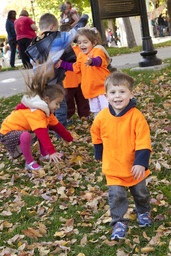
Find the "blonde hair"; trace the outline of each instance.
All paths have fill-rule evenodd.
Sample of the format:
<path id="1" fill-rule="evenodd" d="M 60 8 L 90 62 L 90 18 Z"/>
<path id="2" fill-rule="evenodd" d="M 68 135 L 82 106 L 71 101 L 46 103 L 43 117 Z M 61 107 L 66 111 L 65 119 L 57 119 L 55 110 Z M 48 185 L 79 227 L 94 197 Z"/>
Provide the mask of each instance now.
<path id="1" fill-rule="evenodd" d="M 58 26 L 58 21 L 56 17 L 52 14 L 48 13 L 46 13 L 42 15 L 39 20 L 39 26 L 41 31 L 44 30 L 48 29 L 51 24 L 52 26 L 52 24 L 56 26 Z"/>
<path id="2" fill-rule="evenodd" d="M 26 75 L 26 76 L 23 74 L 25 82 L 26 87 L 28 92 L 29 97 L 32 97 L 38 95 L 43 101 L 47 96 L 51 102 L 52 101 L 57 98 L 61 96 L 64 96 L 64 88 L 59 84 L 48 84 L 48 83 L 54 75 L 54 70 L 52 69 L 49 71 L 48 72 L 45 63 L 41 68 L 41 70 L 37 70 L 35 74 L 32 76 L 30 76 L 28 72 Z"/>
<path id="3" fill-rule="evenodd" d="M 129 87 L 127 88 L 131 91 L 133 91 L 134 85 L 134 79 L 130 76 L 122 72 L 117 71 L 112 73 L 106 78 L 105 83 L 105 89 L 107 93 L 109 85 L 116 86 L 125 85 L 123 86 Z"/>
<path id="4" fill-rule="evenodd" d="M 78 37 L 83 35 L 84 36 L 85 36 L 90 40 L 92 44 L 102 44 L 102 40 L 99 32 L 96 28 L 82 28 L 78 29 L 76 38 L 78 41 Z"/>

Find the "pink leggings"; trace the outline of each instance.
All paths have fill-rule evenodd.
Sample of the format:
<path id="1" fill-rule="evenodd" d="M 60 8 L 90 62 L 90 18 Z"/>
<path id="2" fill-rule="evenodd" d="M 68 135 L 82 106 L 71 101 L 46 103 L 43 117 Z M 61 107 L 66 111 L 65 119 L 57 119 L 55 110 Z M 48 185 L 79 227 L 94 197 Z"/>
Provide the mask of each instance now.
<path id="1" fill-rule="evenodd" d="M 31 147 L 31 135 L 30 133 L 26 131 L 27 132 L 23 132 L 20 137 L 20 147 L 23 154 L 26 160 L 27 165 L 28 164 L 34 161 L 33 156 L 32 158 Z M 44 147 L 40 141 L 39 140 L 40 150 L 42 155 L 44 156 L 48 154 L 47 150 Z"/>

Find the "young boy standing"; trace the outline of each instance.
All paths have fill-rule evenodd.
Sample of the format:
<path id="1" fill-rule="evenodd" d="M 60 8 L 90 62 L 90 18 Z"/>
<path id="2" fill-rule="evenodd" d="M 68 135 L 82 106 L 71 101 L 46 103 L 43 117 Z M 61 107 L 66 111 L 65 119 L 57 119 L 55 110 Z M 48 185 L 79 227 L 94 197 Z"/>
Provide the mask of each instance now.
<path id="1" fill-rule="evenodd" d="M 145 179 L 150 173 L 148 167 L 151 149 L 150 132 L 148 125 L 143 115 L 136 107 L 136 101 L 134 97 L 134 89 L 133 91 L 134 82 L 133 78 L 121 72 L 115 72 L 106 78 L 105 84 L 106 96 L 109 103 L 109 107 L 104 109 L 98 114 L 93 123 L 91 130 L 91 135 L 95 150 L 95 160 L 102 160 L 102 170 L 106 177 L 109 188 L 109 194 L 108 198 L 112 220 L 110 224 L 113 228 L 111 240 L 124 239 L 127 230 L 128 220 L 124 218 L 124 214 L 127 212 L 128 206 L 127 194 L 125 186 L 129 188 L 134 200 L 138 217 L 139 226 L 142 227 L 148 226 L 152 224 L 150 214 L 151 207 L 149 203 L 150 195 L 145 183 Z"/>

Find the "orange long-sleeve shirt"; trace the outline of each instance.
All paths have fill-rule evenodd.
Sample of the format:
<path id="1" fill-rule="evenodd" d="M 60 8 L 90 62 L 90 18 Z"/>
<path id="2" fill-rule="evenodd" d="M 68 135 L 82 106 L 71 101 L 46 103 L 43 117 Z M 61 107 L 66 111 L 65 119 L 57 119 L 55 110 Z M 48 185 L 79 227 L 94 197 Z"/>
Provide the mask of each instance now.
<path id="1" fill-rule="evenodd" d="M 0 133 L 4 135 L 11 131 L 29 131 L 29 130 L 33 131 L 39 128 L 47 128 L 48 126 L 49 125 L 54 126 L 58 124 L 59 122 L 52 112 L 48 118 L 45 113 L 39 109 L 35 110 L 36 111 L 31 111 L 31 109 L 18 109 L 20 110 L 15 110 L 8 116 L 7 117 L 2 124 L 1 128 Z M 17 123 L 16 121 L 17 119 Z"/>
<path id="2" fill-rule="evenodd" d="M 81 72 L 77 73 L 76 73 L 72 71 L 66 71 L 65 74 L 66 75 L 64 81 L 63 79 L 63 84 L 64 88 L 74 88 L 78 87 L 78 86 L 81 82 Z M 77 58 L 78 55 L 81 51 L 78 45 L 72 47 L 76 55 Z"/>
<path id="3" fill-rule="evenodd" d="M 97 48 L 93 48 L 87 55 L 82 53 L 82 52 L 78 55 L 77 60 L 73 65 L 73 71 L 77 73 L 81 72 L 82 79 L 81 80 L 81 87 L 83 95 L 86 99 L 88 99 L 96 97 L 105 93 L 104 83 L 107 76 L 111 75 L 110 74 L 109 70 L 107 68 L 108 64 L 107 63 L 105 54 L 102 49 Z M 102 62 L 101 66 L 91 66 L 87 67 L 85 64 L 86 60 L 87 62 L 88 54 L 90 58 L 94 58 L 99 56 L 102 60 Z"/>
<path id="4" fill-rule="evenodd" d="M 134 178 L 131 172 L 132 167 L 135 159 L 135 151 L 146 149 L 151 150 L 150 131 L 147 123 L 144 117 L 140 111 L 134 107 L 122 116 L 118 117 L 111 115 L 109 108 L 103 109 L 97 116 L 94 121 L 91 129 L 91 133 L 93 144 L 103 144 L 102 169 L 103 172 L 106 176 L 108 186 L 109 185 L 132 186 L 140 182 L 143 179 L 138 180 Z M 146 178 L 150 173 L 149 168 L 145 173 Z"/>

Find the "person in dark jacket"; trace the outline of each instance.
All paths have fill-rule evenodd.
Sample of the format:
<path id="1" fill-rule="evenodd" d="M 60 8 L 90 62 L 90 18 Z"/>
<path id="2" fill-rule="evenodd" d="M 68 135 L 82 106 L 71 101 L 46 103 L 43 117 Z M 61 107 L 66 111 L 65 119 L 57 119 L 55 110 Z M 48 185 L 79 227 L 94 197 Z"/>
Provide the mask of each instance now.
<path id="1" fill-rule="evenodd" d="M 163 17 L 161 13 L 158 18 L 158 22 L 160 35 L 158 36 L 163 37 L 164 37 L 163 30 L 165 26 L 164 18 Z"/>
<path id="2" fill-rule="evenodd" d="M 6 24 L 6 29 L 8 36 L 8 40 L 10 47 L 11 52 L 10 59 L 10 63 L 11 67 L 15 67 L 15 61 L 16 47 L 17 43 L 16 42 L 16 33 L 14 27 L 14 22 L 16 19 L 16 11 L 14 10 L 10 10 L 8 13 Z"/>

